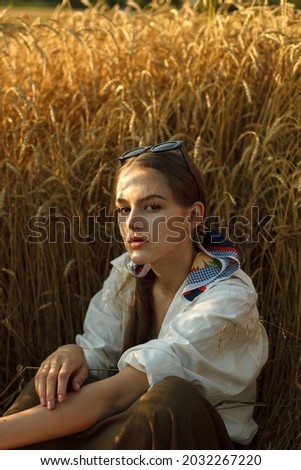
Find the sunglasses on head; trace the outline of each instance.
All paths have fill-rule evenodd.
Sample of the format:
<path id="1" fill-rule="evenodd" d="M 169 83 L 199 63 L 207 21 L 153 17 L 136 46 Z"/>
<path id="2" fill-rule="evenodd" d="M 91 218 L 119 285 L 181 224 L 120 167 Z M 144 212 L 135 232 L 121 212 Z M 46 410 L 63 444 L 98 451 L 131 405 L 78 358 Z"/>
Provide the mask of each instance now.
<path id="1" fill-rule="evenodd" d="M 202 200 L 202 192 L 195 176 L 188 156 L 185 148 L 183 140 L 174 140 L 172 141 L 168 141 L 157 144 L 150 146 L 143 146 L 135 148 L 124 153 L 119 157 L 119 161 L 121 165 L 128 159 L 133 157 L 137 157 L 144 153 L 148 152 L 155 153 L 162 153 L 170 151 L 178 150 L 180 154 L 184 160 L 188 169 L 192 176 L 198 189 L 200 200 Z"/>

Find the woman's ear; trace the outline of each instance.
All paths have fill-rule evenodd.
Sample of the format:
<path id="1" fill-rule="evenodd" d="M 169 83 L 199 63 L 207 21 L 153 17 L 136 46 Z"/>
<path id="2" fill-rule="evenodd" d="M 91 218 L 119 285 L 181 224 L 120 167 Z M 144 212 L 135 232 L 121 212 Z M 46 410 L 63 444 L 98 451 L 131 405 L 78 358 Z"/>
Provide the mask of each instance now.
<path id="1" fill-rule="evenodd" d="M 205 208 L 203 203 L 199 202 L 195 202 L 191 207 L 189 216 L 190 228 L 191 231 L 196 229 L 199 225 L 204 225 L 204 220 Z"/>

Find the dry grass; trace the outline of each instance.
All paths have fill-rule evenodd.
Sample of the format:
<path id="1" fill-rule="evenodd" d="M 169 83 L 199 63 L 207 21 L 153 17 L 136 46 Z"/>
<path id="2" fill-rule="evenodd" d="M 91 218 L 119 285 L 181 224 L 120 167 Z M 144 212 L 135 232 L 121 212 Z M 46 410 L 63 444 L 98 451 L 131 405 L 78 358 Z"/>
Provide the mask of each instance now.
<path id="1" fill-rule="evenodd" d="M 0 378 L 3 391 L 1 395 L 2 410 L 6 408 L 24 382 L 19 378 L 8 388 L 19 366 L 35 366 L 59 344 L 73 340 L 75 333 L 80 330 L 89 299 L 99 288 L 108 271 L 109 260 L 121 251 L 120 243 L 104 243 L 99 236 L 94 237 L 93 217 L 111 201 L 112 179 L 118 155 L 126 148 L 172 138 L 183 138 L 205 174 L 210 197 L 208 212 L 221 219 L 221 226 L 229 227 L 228 235 L 240 244 L 245 270 L 251 274 L 258 289 L 261 314 L 271 340 L 270 357 L 261 377 L 259 400 L 266 404 L 256 410 L 261 428 L 253 447 L 263 449 L 301 449 L 300 413 L 301 301 L 300 281 L 301 271 L 300 242 L 301 171 L 300 167 L 301 139 L 301 13 L 283 1 L 281 8 L 238 5 L 234 12 L 201 13 L 187 2 L 179 11 L 165 3 L 143 12 L 134 7 L 131 11 L 109 10 L 104 4 L 78 13 L 67 9 L 57 9 L 50 20 L 36 20 L 30 24 L 4 15 L 0 21 L 1 75 L 0 102 L 1 256 L 2 270 L 1 285 Z M 90 236 L 91 243 L 66 242 L 67 224 L 60 217 L 78 216 L 81 223 L 81 237 Z M 54 243 L 28 243 L 28 236 L 41 229 L 51 232 Z M 259 222 L 267 215 L 274 216 L 265 227 Z M 27 223 L 33 216 L 40 229 Z M 98 227 L 103 240 L 105 227 L 100 223 Z"/>

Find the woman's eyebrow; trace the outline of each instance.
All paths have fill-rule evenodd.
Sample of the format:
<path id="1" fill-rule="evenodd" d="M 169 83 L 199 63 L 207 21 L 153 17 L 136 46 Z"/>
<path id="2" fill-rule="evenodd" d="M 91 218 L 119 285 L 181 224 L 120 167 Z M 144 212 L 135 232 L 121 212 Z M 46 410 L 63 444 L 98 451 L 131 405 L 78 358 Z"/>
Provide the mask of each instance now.
<path id="1" fill-rule="evenodd" d="M 155 193 L 156 194 L 151 194 L 137 200 L 138 203 L 142 202 L 144 203 L 149 201 L 150 200 L 158 199 L 165 200 L 167 199 L 163 196 Z M 116 203 L 124 203 L 129 202 L 125 199 L 120 197 L 116 199 Z"/>

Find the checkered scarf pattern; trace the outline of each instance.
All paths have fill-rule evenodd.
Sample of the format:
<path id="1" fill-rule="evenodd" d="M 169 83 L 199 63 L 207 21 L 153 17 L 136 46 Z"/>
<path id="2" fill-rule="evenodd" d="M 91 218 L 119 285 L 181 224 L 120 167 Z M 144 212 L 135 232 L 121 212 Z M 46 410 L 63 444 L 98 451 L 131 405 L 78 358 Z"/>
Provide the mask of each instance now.
<path id="1" fill-rule="evenodd" d="M 196 256 L 192 265 L 191 270 L 186 280 L 182 293 L 183 298 L 189 302 L 193 301 L 196 297 L 206 290 L 208 285 L 219 280 L 231 277 L 240 267 L 240 262 L 238 252 L 231 242 L 223 237 L 219 232 L 213 230 L 208 232 L 207 231 L 205 236 L 197 240 L 197 244 L 199 251 Z M 144 277 L 150 269 L 150 265 L 138 265 L 132 262 L 129 256 L 126 259 L 126 266 L 130 273 L 137 277 Z"/>

